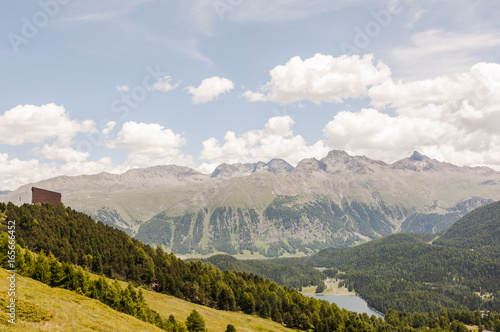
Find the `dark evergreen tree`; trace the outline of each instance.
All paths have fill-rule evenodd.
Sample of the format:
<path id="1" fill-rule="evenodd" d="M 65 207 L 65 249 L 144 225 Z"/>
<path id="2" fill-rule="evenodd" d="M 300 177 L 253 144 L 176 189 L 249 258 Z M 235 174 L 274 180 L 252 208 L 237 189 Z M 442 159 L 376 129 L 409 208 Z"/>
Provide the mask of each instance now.
<path id="1" fill-rule="evenodd" d="M 206 331 L 204 318 L 203 317 L 198 311 L 194 310 L 193 310 L 187 318 L 185 323 L 188 330 L 188 331 L 193 332 L 202 332 Z"/>
<path id="2" fill-rule="evenodd" d="M 251 314 L 254 312 L 256 307 L 255 300 L 252 294 L 245 292 L 243 292 L 239 305 L 244 313 Z"/>
<path id="3" fill-rule="evenodd" d="M 225 332 L 236 332 L 236 328 L 231 324 L 228 324 L 226 329 Z"/>

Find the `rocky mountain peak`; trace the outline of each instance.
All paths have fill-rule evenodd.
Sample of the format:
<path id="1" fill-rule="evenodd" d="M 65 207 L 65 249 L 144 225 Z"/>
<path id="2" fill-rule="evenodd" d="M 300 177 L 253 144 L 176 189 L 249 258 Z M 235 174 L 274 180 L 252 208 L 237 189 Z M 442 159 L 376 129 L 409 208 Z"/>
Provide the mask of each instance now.
<path id="1" fill-rule="evenodd" d="M 326 172 L 332 173 L 341 172 L 350 172 L 356 174 L 366 174 L 375 172 L 372 167 L 385 166 L 387 165 L 383 162 L 370 159 L 364 156 L 352 156 L 344 151 L 334 150 L 329 152 L 327 156 L 320 161 L 325 164 L 325 168 Z"/>
<path id="2" fill-rule="evenodd" d="M 412 155 L 411 155 L 409 159 L 412 161 L 422 161 L 424 160 L 424 156 L 418 152 L 416 151 L 414 151 Z"/>
<path id="3" fill-rule="evenodd" d="M 343 159 L 348 158 L 350 157 L 348 153 L 342 150 L 331 150 L 326 157 L 328 159 Z"/>
<path id="4" fill-rule="evenodd" d="M 294 168 L 289 163 L 282 159 L 276 158 L 270 161 L 267 165 L 268 168 L 270 172 L 280 175 L 284 176 L 291 172 Z"/>
<path id="5" fill-rule="evenodd" d="M 239 163 L 233 164 L 227 164 L 225 163 L 220 165 L 212 172 L 211 177 L 214 178 L 228 178 L 240 176 L 244 176 L 249 175 L 255 173 L 267 173 L 265 172 L 273 173 L 279 175 L 284 176 L 291 172 L 294 168 L 289 163 L 282 159 L 276 158 L 267 163 L 260 161 L 256 163 L 247 163 L 243 164 Z"/>
<path id="6" fill-rule="evenodd" d="M 230 178 L 236 176 L 242 176 L 251 171 L 255 168 L 255 164 L 243 164 L 239 163 L 231 164 L 223 163 L 216 167 L 216 168 L 211 174 L 211 178 Z"/>
<path id="7" fill-rule="evenodd" d="M 425 171 L 437 171 L 445 164 L 430 158 L 424 155 L 423 155 L 416 151 L 414 151 L 412 155 L 409 157 L 396 162 L 391 165 L 391 168 L 396 169 L 416 171 L 416 172 Z"/>
<path id="8" fill-rule="evenodd" d="M 323 161 L 319 161 L 315 158 L 307 158 L 302 160 L 297 164 L 297 165 L 294 170 L 296 172 L 306 172 L 310 173 L 314 171 L 324 171 L 326 170 L 326 166 L 324 162 Z"/>

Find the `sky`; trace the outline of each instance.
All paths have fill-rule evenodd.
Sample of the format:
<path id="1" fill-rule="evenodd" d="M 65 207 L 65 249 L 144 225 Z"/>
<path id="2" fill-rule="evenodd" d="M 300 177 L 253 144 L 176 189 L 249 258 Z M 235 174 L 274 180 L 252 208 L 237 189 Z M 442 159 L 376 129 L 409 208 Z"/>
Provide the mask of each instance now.
<path id="1" fill-rule="evenodd" d="M 36 1 L 3 1 L 0 6 L 0 190 L 13 190 L 21 185 L 60 175 L 96 174 L 103 171 L 121 173 L 132 168 L 172 164 L 188 166 L 208 174 L 220 163 L 266 162 L 274 158 L 283 158 L 293 165 L 305 158 L 322 158 L 335 149 L 391 163 L 411 155 L 415 150 L 432 158 L 463 166 L 487 166 L 500 171 L 500 2 L 493 0 L 385 0 L 186 0 L 41 0 Z"/>

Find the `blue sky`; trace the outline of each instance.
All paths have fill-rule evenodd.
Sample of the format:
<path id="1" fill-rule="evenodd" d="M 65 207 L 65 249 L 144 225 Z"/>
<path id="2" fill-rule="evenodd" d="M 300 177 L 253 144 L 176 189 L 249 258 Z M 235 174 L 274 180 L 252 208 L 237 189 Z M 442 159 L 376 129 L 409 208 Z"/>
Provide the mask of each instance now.
<path id="1" fill-rule="evenodd" d="M 323 158 L 329 150 L 340 149 L 352 154 L 390 162 L 409 156 L 414 149 L 439 160 L 467 166 L 486 165 L 500 170 L 500 22 L 500 4 L 496 1 L 465 0 L 453 1 L 302 1 L 220 0 L 158 1 L 150 0 L 116 1 L 41 0 L 37 1 L 9 1 L 1 4 L 0 37 L 0 189 L 14 189 L 23 184 L 59 175 L 91 174 L 106 171 L 118 173 L 131 168 L 167 164 L 186 165 L 208 173 L 219 163 L 267 161 L 275 157 L 283 158 L 293 164 L 307 157 Z"/>

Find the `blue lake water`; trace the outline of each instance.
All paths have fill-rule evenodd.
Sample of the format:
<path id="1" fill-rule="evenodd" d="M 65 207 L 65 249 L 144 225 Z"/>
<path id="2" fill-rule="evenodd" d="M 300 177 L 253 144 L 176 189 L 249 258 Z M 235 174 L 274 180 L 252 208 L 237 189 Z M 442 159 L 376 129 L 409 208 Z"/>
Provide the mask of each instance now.
<path id="1" fill-rule="evenodd" d="M 354 295 L 334 295 L 312 294 L 304 294 L 304 295 L 316 298 L 321 300 L 325 300 L 331 303 L 336 303 L 340 308 L 344 308 L 347 310 L 359 313 L 367 313 L 370 317 L 373 313 L 376 317 L 382 317 L 384 316 L 370 308 L 364 300 L 358 296 Z"/>

